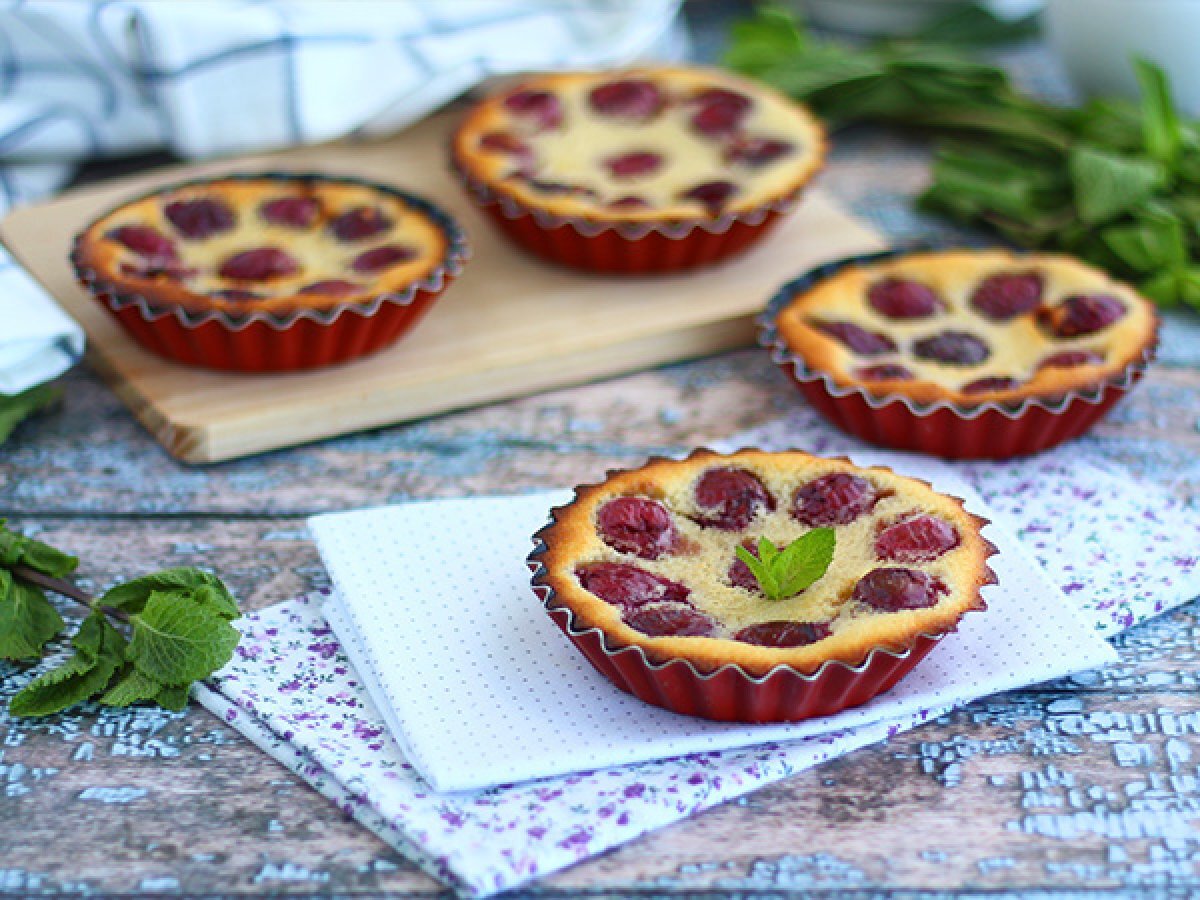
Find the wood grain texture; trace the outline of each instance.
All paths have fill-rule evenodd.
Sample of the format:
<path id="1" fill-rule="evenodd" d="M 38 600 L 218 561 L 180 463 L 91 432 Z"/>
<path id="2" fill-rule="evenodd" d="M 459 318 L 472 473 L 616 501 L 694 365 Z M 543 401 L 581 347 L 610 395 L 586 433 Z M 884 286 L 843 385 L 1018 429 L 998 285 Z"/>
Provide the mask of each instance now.
<path id="1" fill-rule="evenodd" d="M 767 897 L 832 896 L 1192 896 L 1200 891 L 1200 606 L 1194 603 L 1118 637 L 1119 661 L 1106 669 L 980 702 L 883 745 L 862 750 L 652 835 L 530 887 L 522 896 Z M 82 554 L 87 585 L 98 588 L 163 564 L 208 565 L 225 575 L 247 607 L 258 608 L 327 582 L 301 521 L 308 513 L 409 499 L 525 490 L 589 479 L 608 466 L 634 464 L 652 453 L 683 450 L 769 420 L 798 402 L 794 391 L 759 352 L 746 351 L 202 469 L 184 467 L 167 456 L 92 373 L 82 369 L 68 378 L 65 411 L 28 422 L 0 452 L 0 514 Z M 88 711 L 30 725 L 0 720 L 0 894 L 226 896 L 290 895 L 421 896 L 442 894 L 440 887 L 206 712 L 193 708 L 184 713 Z M 1171 315 L 1159 363 L 1146 380 L 1089 438 L 1090 448 L 1200 504 L 1200 318 Z M 895 238 L 965 238 L 963 233 L 913 211 L 911 198 L 927 179 L 924 143 L 894 133 L 858 129 L 840 133 L 824 185 L 848 208 Z M 1055 83 L 1053 61 L 1025 49 L 1016 56 L 1025 84 Z M 0 704 L 11 694 L 12 667 L 0 667 Z M 692 11 L 719 17 L 723 3 L 702 3 Z"/>
<path id="2" fill-rule="evenodd" d="M 529 893 L 684 894 L 1013 890 L 1199 888 L 1195 835 L 1200 816 L 1199 610 L 1192 606 L 1137 628 L 1117 641 L 1122 659 L 1109 669 L 974 704 L 931 725 L 784 782 L 541 882 Z M 91 375 L 72 375 L 66 413 L 32 422 L 0 464 L 0 509 L 22 527 L 83 555 L 82 581 L 93 589 L 159 565 L 195 563 L 220 570 L 250 609 L 326 584 L 326 577 L 302 527 L 304 514 L 356 504 L 567 484 L 654 453 L 687 448 L 769 419 L 797 401 L 793 390 L 758 353 L 748 351 L 198 471 L 180 466 L 162 453 Z M 205 894 L 332 893 L 424 895 L 440 888 L 207 713 L 193 708 L 181 716 L 148 711 L 83 713 L 33 725 L 0 722 L 0 826 L 0 864 L 0 891 Z M 1094 445 L 1148 474 L 1161 474 L 1164 459 L 1192 460 L 1175 471 L 1182 496 L 1200 497 L 1193 446 L 1195 430 L 1180 411 L 1200 409 L 1200 375 L 1185 369 L 1161 369 L 1105 425 Z M 61 833 L 63 811 L 87 816 L 88 830 Z"/>
<path id="3" fill-rule="evenodd" d="M 838 209 L 828 197 L 813 191 L 763 242 L 729 264 L 672 277 L 615 278 L 582 274 L 539 262 L 511 247 L 471 204 L 444 161 L 444 149 L 459 112 L 435 116 L 388 141 L 299 148 L 271 155 L 156 171 L 77 191 L 12 213 L 0 223 L 0 238 L 85 329 L 92 362 L 142 423 L 172 455 L 192 463 L 214 462 L 688 358 L 753 343 L 753 318 L 779 284 L 804 267 L 882 246 L 882 238 Z M 469 233 L 472 259 L 411 337 L 364 359 L 318 371 L 272 375 L 227 374 L 174 364 L 141 347 L 78 285 L 68 260 L 72 237 L 107 208 L 166 184 L 229 171 L 316 171 L 365 177 L 415 191 L 450 211 Z"/>

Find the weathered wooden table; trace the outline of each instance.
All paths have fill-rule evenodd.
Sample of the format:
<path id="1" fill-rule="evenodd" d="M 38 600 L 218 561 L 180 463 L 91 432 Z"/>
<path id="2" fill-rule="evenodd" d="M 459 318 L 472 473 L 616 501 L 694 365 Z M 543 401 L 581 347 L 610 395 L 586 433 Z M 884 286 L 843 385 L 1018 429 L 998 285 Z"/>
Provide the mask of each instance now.
<path id="1" fill-rule="evenodd" d="M 872 894 L 1093 890 L 1133 893 L 1200 891 L 1200 608 L 1193 604 L 1128 632 L 1118 642 L 1122 662 L 1110 669 L 991 699 L 638 841 L 535 885 L 530 894 L 744 895 L 849 892 Z M 0 516 L 84 557 L 82 578 L 91 589 L 159 566 L 196 563 L 222 573 L 248 608 L 262 607 L 327 583 L 302 521 L 308 514 L 360 505 L 571 484 L 654 453 L 679 451 L 769 420 L 799 400 L 760 352 L 748 351 L 205 469 L 184 468 L 166 456 L 92 373 L 82 368 L 68 378 L 65 411 L 29 424 L 0 453 Z M 97 711 L 22 725 L 0 719 L 0 893 L 223 895 L 286 893 L 432 894 L 441 888 L 210 714 L 194 707 L 183 714 Z M 1099 445 L 1111 458 L 1197 502 L 1200 486 L 1200 317 L 1171 319 L 1161 360 L 1134 396 L 1098 429 Z M 843 136 L 825 185 L 892 235 L 909 237 L 942 227 L 912 215 L 906 201 L 923 179 L 924 152 L 894 135 L 865 132 Z M 6 702 L 15 669 L 0 666 L 0 702 Z M 1044 63 L 1034 52 L 1021 66 Z"/>

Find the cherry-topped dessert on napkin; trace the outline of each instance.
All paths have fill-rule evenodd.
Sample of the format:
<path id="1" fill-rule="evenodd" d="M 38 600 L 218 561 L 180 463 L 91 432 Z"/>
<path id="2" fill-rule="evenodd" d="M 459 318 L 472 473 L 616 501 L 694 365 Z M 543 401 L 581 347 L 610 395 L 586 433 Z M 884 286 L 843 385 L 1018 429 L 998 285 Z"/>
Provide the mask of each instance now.
<path id="1" fill-rule="evenodd" d="M 803 108 L 763 85 L 713 70 L 657 67 L 619 71 L 561 73 L 531 78 L 479 103 L 468 115 L 452 141 L 453 162 L 474 195 L 508 232 L 528 247 L 554 260 L 605 270 L 665 270 L 710 262 L 744 247 L 753 232 L 789 205 L 820 167 L 824 153 L 823 129 Z M 592 266 L 584 255 L 586 241 L 614 231 L 624 236 L 625 244 L 592 244 Z M 658 234 L 657 247 L 671 247 L 667 257 L 651 261 L 639 239 Z M 524 229 L 531 223 L 555 234 L 554 240 Z M 709 238 L 693 236 L 697 228 Z"/>
<path id="2" fill-rule="evenodd" d="M 81 280 L 141 339 L 160 352 L 198 364 L 235 368 L 299 368 L 347 359 L 396 340 L 462 265 L 465 244 L 462 232 L 448 216 L 422 199 L 381 185 L 350 178 L 270 174 L 224 177 L 171 186 L 118 207 L 95 221 L 77 238 L 72 259 Z M 180 324 L 195 329 L 214 323 L 225 327 L 225 347 L 210 339 L 207 347 L 177 340 Z M 268 325 L 275 333 L 275 348 L 256 346 L 236 334 L 256 323 Z M 284 334 L 299 321 L 306 321 L 304 347 Z M 390 308 L 367 328 L 363 321 L 375 317 L 382 305 Z M 344 313 L 352 325 L 332 326 Z M 315 325 L 327 327 L 315 343 Z M 169 324 L 155 327 L 154 322 L 166 318 Z M 244 352 L 230 354 L 229 344 Z M 252 336 L 272 340 L 266 332 Z"/>
<path id="3" fill-rule="evenodd" d="M 727 456 L 700 450 L 684 461 L 655 460 L 640 469 L 613 473 L 604 483 L 581 487 L 571 505 L 554 510 L 552 523 L 538 534 L 535 583 L 556 621 L 587 652 L 579 638 L 600 634 L 602 668 L 629 651 L 647 673 L 679 663 L 694 689 L 686 702 L 703 705 L 710 676 L 725 669 L 736 672 L 753 704 L 728 708 L 720 718 L 801 718 L 807 702 L 824 712 L 862 702 L 895 682 L 898 657 L 911 667 L 936 638 L 953 629 L 965 612 L 983 608 L 979 590 L 993 578 L 986 561 L 994 549 L 979 533 L 984 522 L 964 509 L 960 500 L 934 492 L 927 484 L 880 468 L 861 469 L 842 459 L 823 459 L 799 452 L 743 451 Z M 844 681 L 838 690 L 762 714 L 772 699 L 757 697 L 749 685 L 784 671 L 811 688 L 826 676 Z"/>

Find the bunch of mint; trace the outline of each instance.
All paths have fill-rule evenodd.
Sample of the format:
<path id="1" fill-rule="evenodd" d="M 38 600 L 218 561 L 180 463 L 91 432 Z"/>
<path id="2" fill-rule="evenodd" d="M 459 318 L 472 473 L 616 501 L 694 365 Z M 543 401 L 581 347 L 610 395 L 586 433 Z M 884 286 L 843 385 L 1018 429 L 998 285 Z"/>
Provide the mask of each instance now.
<path id="1" fill-rule="evenodd" d="M 67 579 L 78 566 L 79 559 L 8 528 L 0 519 L 0 660 L 36 661 L 45 657 L 47 644 L 66 629 L 65 622 L 46 594 L 46 589 L 70 598 L 90 609 L 69 641 L 74 653 L 63 662 L 39 675 L 11 699 L 8 712 L 15 716 L 45 716 L 90 700 L 118 708 L 145 701 L 175 711 L 186 705 L 191 684 L 210 675 L 231 659 L 240 634 L 230 623 L 241 615 L 233 597 L 218 577 L 194 568 L 172 568 L 116 585 L 98 598 L 87 597 Z"/>
<path id="2" fill-rule="evenodd" d="M 966 223 L 986 225 L 1021 247 L 1069 252 L 1138 285 L 1142 292 L 1162 306 L 1185 304 L 1200 309 L 1200 125 L 1177 114 L 1164 72 L 1145 61 L 1134 61 L 1142 93 L 1141 104 L 1115 99 L 1098 99 L 1078 108 L 1050 104 L 1016 91 L 1003 69 L 976 60 L 969 47 L 1027 35 L 1032 22 L 1002 23 L 980 8 L 965 7 L 915 37 L 855 46 L 812 38 L 788 11 L 764 5 L 754 18 L 735 23 L 725 61 L 730 67 L 762 79 L 809 105 L 834 124 L 868 121 L 922 128 L 945 140 L 936 148 L 931 185 L 918 201 L 925 208 Z"/>

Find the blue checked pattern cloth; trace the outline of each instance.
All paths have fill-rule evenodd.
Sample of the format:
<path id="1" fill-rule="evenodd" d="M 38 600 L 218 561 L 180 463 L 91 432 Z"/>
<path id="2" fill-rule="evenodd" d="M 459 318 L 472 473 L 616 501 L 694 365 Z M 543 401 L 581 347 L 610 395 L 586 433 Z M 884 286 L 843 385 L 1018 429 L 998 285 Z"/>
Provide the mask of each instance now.
<path id="1" fill-rule="evenodd" d="M 77 161 L 165 148 L 189 160 L 391 131 L 413 122 L 489 76 L 527 70 L 596 66 L 623 62 L 652 50 L 658 57 L 682 55 L 681 33 L 672 27 L 680 0 L 176 0 L 0 0 L 0 212 L 51 193 L 67 182 Z M 82 351 L 83 335 L 0 248 L 0 394 L 11 394 L 63 372 Z"/>

